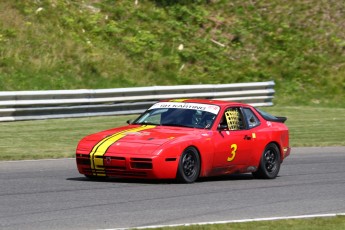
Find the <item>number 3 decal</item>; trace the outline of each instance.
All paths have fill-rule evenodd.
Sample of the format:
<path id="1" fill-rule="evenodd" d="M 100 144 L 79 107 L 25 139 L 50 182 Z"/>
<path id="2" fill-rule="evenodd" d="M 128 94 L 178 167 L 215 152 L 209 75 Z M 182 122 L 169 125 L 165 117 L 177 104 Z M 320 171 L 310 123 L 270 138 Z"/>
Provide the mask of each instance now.
<path id="1" fill-rule="evenodd" d="M 237 148 L 237 144 L 233 144 L 230 146 L 231 150 L 231 154 L 230 152 L 231 156 L 228 157 L 227 160 L 229 162 L 233 160 L 234 160 L 234 159 L 236 155 Z"/>

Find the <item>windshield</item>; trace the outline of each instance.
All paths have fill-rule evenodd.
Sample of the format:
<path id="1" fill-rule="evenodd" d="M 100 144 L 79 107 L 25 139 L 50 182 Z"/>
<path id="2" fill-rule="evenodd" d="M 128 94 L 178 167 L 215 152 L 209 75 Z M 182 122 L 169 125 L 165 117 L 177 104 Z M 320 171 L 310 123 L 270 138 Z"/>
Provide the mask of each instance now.
<path id="1" fill-rule="evenodd" d="M 169 102 L 161 102 L 154 105 L 133 122 L 133 124 L 148 124 L 152 125 L 173 126 L 194 128 L 207 129 L 211 128 L 216 117 L 219 111 L 219 107 L 214 105 L 191 103 Z"/>

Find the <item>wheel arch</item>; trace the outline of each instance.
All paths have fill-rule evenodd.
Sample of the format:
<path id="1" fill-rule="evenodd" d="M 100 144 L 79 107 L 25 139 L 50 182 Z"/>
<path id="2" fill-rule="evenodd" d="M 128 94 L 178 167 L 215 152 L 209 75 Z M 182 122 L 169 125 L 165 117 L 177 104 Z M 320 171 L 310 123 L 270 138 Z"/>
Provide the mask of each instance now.
<path id="1" fill-rule="evenodd" d="M 196 145 L 192 144 L 188 145 L 184 148 L 183 149 L 182 153 L 181 151 L 180 158 L 182 154 L 186 149 L 191 147 L 195 149 L 199 157 L 200 163 L 200 171 L 198 177 L 202 176 L 203 174 L 204 169 L 203 168 L 203 158 L 200 150 Z"/>
<path id="2" fill-rule="evenodd" d="M 265 147 L 266 148 L 269 144 L 273 144 L 276 145 L 279 150 L 280 156 L 280 160 L 282 164 L 283 160 L 283 156 L 284 156 L 283 150 L 281 144 L 277 141 L 272 141 L 268 143 L 267 144 Z"/>
<path id="3" fill-rule="evenodd" d="M 212 150 L 205 148 L 202 147 L 204 146 L 200 146 L 193 144 L 188 145 L 182 150 L 184 150 L 189 147 L 193 147 L 197 152 L 199 156 L 200 162 L 200 168 L 199 177 L 208 177 L 210 174 L 212 170 L 212 165 L 214 156 L 213 153 L 213 148 Z"/>
<path id="4" fill-rule="evenodd" d="M 272 141 L 265 146 L 264 152 L 261 154 L 260 163 L 256 171 L 252 172 L 252 174 L 254 178 L 261 179 L 275 179 L 278 175 L 280 170 L 280 166 L 282 162 L 281 157 L 281 148 L 278 142 Z M 272 148 L 276 149 L 275 150 L 274 149 L 272 153 Z"/>
<path id="5" fill-rule="evenodd" d="M 181 152 L 181 154 L 178 161 L 179 162 L 176 175 L 176 178 L 178 182 L 187 183 L 193 183 L 200 177 L 201 173 L 201 155 L 199 149 L 194 145 L 186 145 Z"/>

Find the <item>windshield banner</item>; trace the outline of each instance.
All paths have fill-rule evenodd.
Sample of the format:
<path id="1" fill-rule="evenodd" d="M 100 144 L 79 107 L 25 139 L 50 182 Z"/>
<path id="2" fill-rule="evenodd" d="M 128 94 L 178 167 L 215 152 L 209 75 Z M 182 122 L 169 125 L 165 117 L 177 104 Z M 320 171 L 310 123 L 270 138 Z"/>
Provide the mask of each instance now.
<path id="1" fill-rule="evenodd" d="M 166 109 L 170 108 L 183 109 L 197 110 L 209 112 L 214 114 L 218 114 L 220 107 L 215 105 L 206 104 L 192 103 L 174 102 L 160 102 L 155 104 L 148 110 L 157 109 L 161 109 L 166 108 Z"/>

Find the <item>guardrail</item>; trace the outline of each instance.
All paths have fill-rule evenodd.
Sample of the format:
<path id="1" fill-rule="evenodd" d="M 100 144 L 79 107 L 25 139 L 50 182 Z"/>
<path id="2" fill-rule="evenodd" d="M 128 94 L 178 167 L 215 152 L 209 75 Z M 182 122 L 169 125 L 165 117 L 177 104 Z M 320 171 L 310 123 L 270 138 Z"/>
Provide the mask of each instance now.
<path id="1" fill-rule="evenodd" d="M 85 89 L 75 90 L 59 90 L 37 91 L 6 91 L 0 92 L 0 121 L 11 121 L 40 119 L 63 118 L 114 115 L 138 114 L 146 110 L 149 106 L 162 99 L 193 98 L 201 98 L 225 100 L 241 102 L 247 103 L 256 106 L 273 106 L 272 100 L 275 92 L 273 88 L 275 84 L 272 80 L 267 82 L 224 84 L 181 85 L 179 86 L 161 86 L 126 88 L 104 89 L 89 90 Z"/>

